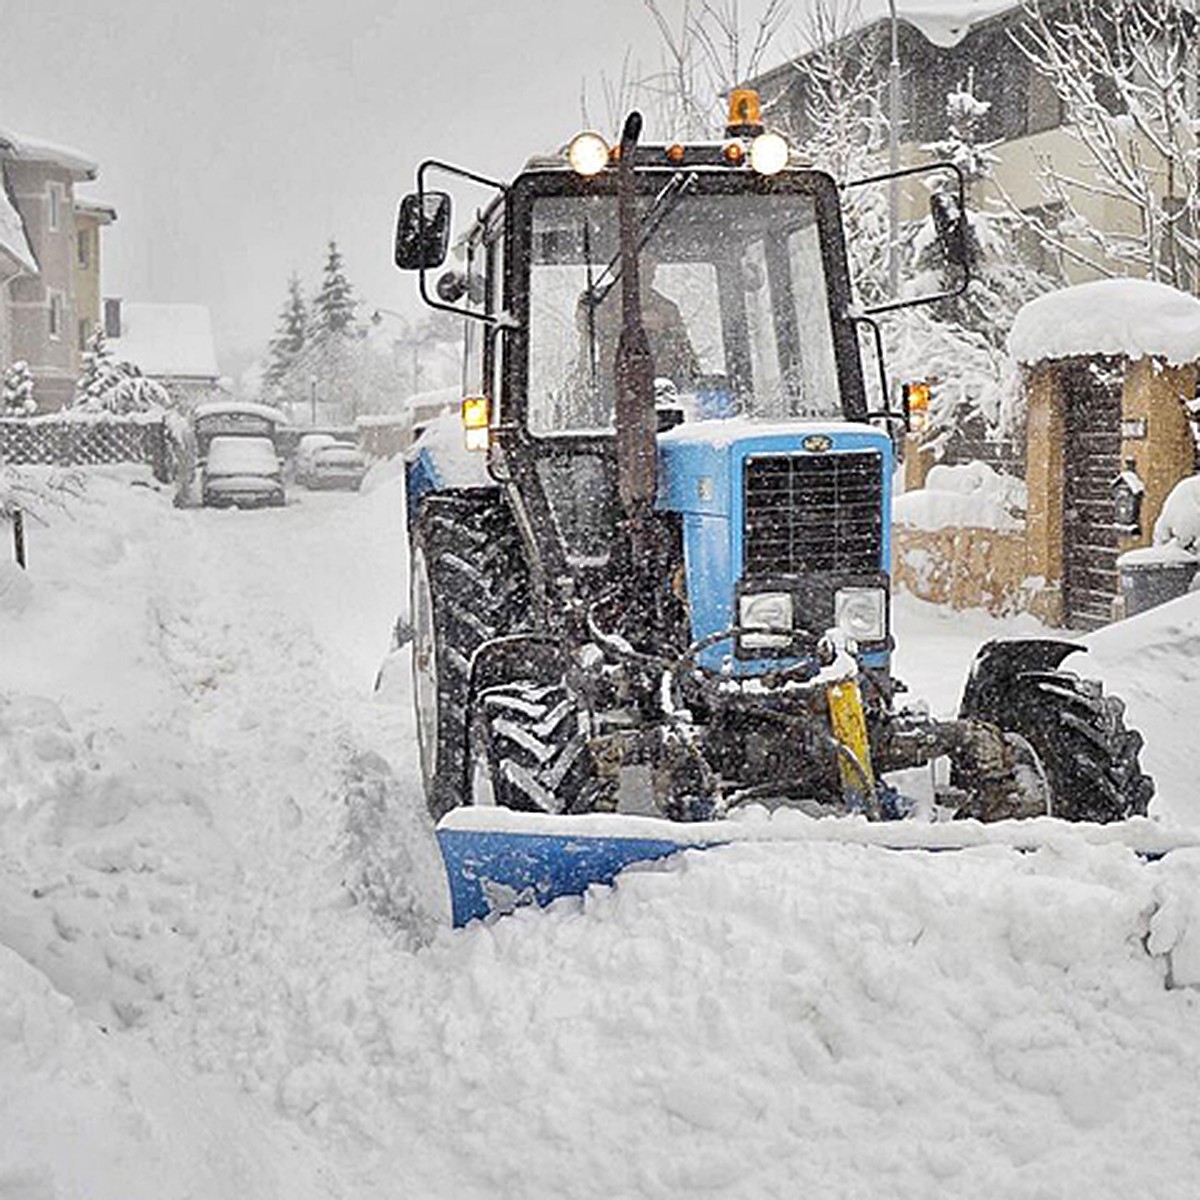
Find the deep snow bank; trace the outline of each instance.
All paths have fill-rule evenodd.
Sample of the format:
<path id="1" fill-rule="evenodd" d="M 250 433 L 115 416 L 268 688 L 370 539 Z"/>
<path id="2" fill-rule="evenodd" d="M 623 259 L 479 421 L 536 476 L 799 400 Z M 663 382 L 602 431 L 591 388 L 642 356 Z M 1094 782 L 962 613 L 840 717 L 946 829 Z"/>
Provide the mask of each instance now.
<path id="1" fill-rule="evenodd" d="M 172 1162 L 193 1175 L 195 1196 L 518 1197 L 887 1195 L 901 1197 L 1191 1196 L 1200 1159 L 1200 1005 L 1187 983 L 1200 878 L 1191 854 L 1146 867 L 1120 849 L 1076 846 L 1024 856 L 1001 848 L 930 856 L 835 845 L 745 845 L 683 856 L 577 901 L 456 932 L 434 928 L 440 899 L 417 789 L 409 712 L 374 703 L 369 684 L 404 589 L 399 486 L 387 478 L 365 496 L 303 496 L 282 512 L 175 512 L 165 494 L 100 473 L 73 517 L 32 538 L 28 603 L 0 613 L 0 1190 L 20 1197 L 173 1195 Z M 902 602 L 898 616 L 905 676 L 939 708 L 953 708 L 977 641 L 1013 626 Z M 1116 681 L 1188 680 L 1166 627 L 1148 621 L 1091 656 Z M 1185 730 L 1196 702 L 1145 710 L 1150 744 L 1170 733 L 1180 755 L 1155 750 L 1157 769 L 1192 796 Z"/>

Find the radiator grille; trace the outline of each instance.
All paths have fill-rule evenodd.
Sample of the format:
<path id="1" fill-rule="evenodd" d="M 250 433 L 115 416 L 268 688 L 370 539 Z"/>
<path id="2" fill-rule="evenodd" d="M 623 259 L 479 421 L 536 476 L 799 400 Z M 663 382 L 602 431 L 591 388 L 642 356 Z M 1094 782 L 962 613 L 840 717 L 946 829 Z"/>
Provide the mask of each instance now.
<path id="1" fill-rule="evenodd" d="M 751 457 L 745 462 L 745 571 L 754 575 L 797 574 L 819 571 L 867 572 L 880 570 L 882 547 L 882 456 L 877 452 Z"/>

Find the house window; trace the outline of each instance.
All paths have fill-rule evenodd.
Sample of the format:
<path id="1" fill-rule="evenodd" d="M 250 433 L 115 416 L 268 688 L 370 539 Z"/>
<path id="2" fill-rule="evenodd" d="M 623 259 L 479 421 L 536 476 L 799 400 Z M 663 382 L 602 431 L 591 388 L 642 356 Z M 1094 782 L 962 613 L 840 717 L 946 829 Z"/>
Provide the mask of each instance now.
<path id="1" fill-rule="evenodd" d="M 84 319 L 79 319 L 77 323 L 78 327 L 78 348 L 81 352 L 88 350 L 88 340 L 90 332 L 88 320 Z"/>
<path id="2" fill-rule="evenodd" d="M 49 335 L 51 339 L 58 340 L 62 337 L 64 321 L 64 298 L 62 292 L 50 291 L 49 296 Z"/>
<path id="3" fill-rule="evenodd" d="M 78 229 L 77 236 L 77 263 L 80 268 L 87 269 L 90 259 L 90 232 L 87 228 Z"/>
<path id="4" fill-rule="evenodd" d="M 48 186 L 49 209 L 48 218 L 48 230 L 55 233 L 60 228 L 61 214 L 64 196 L 62 185 L 56 182 L 50 182 Z"/>

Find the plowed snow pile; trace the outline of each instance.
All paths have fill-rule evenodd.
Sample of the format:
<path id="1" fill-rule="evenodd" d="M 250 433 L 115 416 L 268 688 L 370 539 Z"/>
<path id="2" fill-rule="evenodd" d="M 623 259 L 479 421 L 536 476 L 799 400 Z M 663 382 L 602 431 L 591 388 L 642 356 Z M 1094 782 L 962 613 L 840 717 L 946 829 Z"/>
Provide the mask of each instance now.
<path id="1" fill-rule="evenodd" d="M 94 473 L 85 501 L 30 538 L 29 575 L 0 574 L 0 1196 L 3 1200 L 321 1197 L 966 1197 L 1195 1197 L 1200 1158 L 1200 990 L 1200 856 L 1185 851 L 1148 866 L 1119 848 L 906 854 L 835 845 L 743 845 L 687 855 L 550 910 L 452 932 L 445 928 L 437 862 L 418 794 L 410 714 L 372 700 L 371 680 L 405 587 L 398 481 L 355 496 L 303 495 L 279 512 L 178 511 L 140 475 Z M 1194 732 L 1200 668 L 1200 595 L 1092 637 L 1094 668 L 1126 694 L 1160 790 L 1154 812 L 1173 823 L 1200 824 Z M 1001 630 L 997 623 L 902 603 L 900 673 L 938 708 L 952 707 L 976 642 Z"/>

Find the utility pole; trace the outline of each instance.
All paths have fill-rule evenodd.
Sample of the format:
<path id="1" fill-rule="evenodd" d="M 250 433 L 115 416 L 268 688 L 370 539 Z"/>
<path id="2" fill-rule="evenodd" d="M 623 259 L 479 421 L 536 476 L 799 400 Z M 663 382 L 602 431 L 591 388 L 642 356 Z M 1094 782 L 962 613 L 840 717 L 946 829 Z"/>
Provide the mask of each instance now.
<path id="1" fill-rule="evenodd" d="M 899 168 L 899 148 L 901 113 L 900 70 L 898 47 L 898 22 L 896 0 L 889 0 L 890 22 L 890 44 L 891 48 L 888 79 L 889 109 L 889 167 L 894 174 Z M 899 257 L 898 248 L 899 226 L 899 205 L 898 182 L 894 177 L 889 183 L 889 233 L 888 266 L 889 289 L 892 300 L 897 298 L 899 287 Z"/>
<path id="2" fill-rule="evenodd" d="M 310 395 L 311 415 L 310 424 L 315 427 L 317 424 L 317 379 L 315 375 L 310 378 Z"/>

